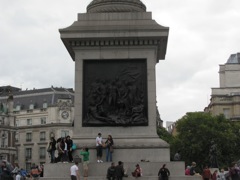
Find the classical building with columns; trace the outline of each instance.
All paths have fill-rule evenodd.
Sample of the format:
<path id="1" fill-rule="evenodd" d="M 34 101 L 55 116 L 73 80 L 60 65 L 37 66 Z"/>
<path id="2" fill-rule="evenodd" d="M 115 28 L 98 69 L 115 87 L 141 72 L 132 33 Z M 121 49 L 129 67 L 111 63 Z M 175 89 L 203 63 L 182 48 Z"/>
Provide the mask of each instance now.
<path id="1" fill-rule="evenodd" d="M 74 101 L 74 89 L 53 87 L 41 89 L 23 90 L 10 86 L 6 86 L 1 88 L 0 101 L 2 104 L 8 102 L 8 92 L 10 91 L 12 95 L 12 110 L 10 113 L 12 119 L 10 124 L 6 124 L 6 115 L 0 114 L 0 120 L 4 118 L 4 125 L 0 127 L 2 137 L 0 141 L 1 143 L 1 152 L 7 152 L 3 153 L 5 159 L 7 154 L 9 160 L 19 163 L 20 167 L 23 168 L 29 169 L 33 163 L 38 164 L 42 164 L 50 161 L 47 151 L 47 147 L 51 137 L 59 138 L 60 137 L 64 137 L 68 135 L 72 136 L 72 129 L 74 109 L 73 105 Z M 3 138 L 3 134 L 6 134 L 6 138 Z"/>
<path id="2" fill-rule="evenodd" d="M 211 112 L 213 115 L 224 114 L 227 119 L 234 121 L 239 121 L 240 119 L 240 53 L 236 53 L 231 55 L 230 56 L 226 63 L 222 65 L 220 65 L 219 73 L 220 87 L 218 88 L 212 88 L 212 91 L 210 103 L 205 109 L 205 112 Z"/>

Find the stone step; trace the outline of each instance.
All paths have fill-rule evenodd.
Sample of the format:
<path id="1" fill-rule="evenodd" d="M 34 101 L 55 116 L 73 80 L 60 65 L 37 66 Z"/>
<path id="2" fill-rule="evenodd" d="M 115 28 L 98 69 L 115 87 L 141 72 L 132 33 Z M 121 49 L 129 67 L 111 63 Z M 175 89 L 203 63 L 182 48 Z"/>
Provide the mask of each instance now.
<path id="1" fill-rule="evenodd" d="M 169 180 L 202 180 L 202 177 L 200 176 L 171 176 L 170 175 Z M 130 177 L 124 177 L 123 180 L 133 179 L 144 180 L 158 180 L 158 177 L 156 176 L 145 176 L 136 178 L 134 177 L 128 176 Z M 40 178 L 40 180 L 71 180 L 71 178 L 70 177 L 66 178 L 68 177 L 52 177 L 46 178 L 47 177 L 43 178 Z M 91 180 L 106 180 L 106 176 L 90 176 L 86 179 Z M 82 177 L 79 179 L 83 180 L 84 178 Z"/>
<path id="2" fill-rule="evenodd" d="M 161 165 L 166 164 L 166 167 L 170 170 L 170 174 L 173 176 L 184 176 L 185 172 L 185 163 L 182 161 L 174 161 L 172 162 L 134 162 L 136 163 L 130 162 L 124 162 L 124 167 L 127 172 L 128 175 L 132 175 L 131 174 L 135 169 L 135 164 L 139 164 L 143 171 L 143 175 L 146 176 L 157 176 L 159 169 L 163 166 Z M 69 170 L 73 163 L 56 163 L 54 164 L 45 164 L 44 172 L 44 176 L 47 177 L 56 177 L 56 175 L 59 177 L 66 177 L 66 179 L 69 175 Z M 111 163 L 110 162 L 98 163 L 94 163 L 90 162 L 89 165 L 89 176 L 106 176 L 108 167 L 110 167 Z M 79 163 L 80 176 L 81 174 L 82 176 L 83 170 L 82 163 Z M 114 164 L 117 165 L 117 162 Z"/>

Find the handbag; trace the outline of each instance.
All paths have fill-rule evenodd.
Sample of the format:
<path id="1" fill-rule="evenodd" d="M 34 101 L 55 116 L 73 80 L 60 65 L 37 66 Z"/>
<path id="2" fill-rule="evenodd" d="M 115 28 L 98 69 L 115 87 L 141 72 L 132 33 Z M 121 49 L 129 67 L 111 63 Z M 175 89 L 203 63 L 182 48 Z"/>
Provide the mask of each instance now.
<path id="1" fill-rule="evenodd" d="M 110 153 L 113 153 L 114 151 L 114 150 L 113 146 L 110 146 Z"/>

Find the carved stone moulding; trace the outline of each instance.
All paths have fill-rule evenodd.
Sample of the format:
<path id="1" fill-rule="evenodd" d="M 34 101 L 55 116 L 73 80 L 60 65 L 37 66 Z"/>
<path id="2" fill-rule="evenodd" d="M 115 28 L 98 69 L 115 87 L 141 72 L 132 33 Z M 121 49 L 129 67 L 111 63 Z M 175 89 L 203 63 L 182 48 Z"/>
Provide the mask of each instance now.
<path id="1" fill-rule="evenodd" d="M 162 38 L 160 39 L 144 39 L 126 40 L 69 40 L 69 42 L 70 46 L 75 47 L 93 46 L 135 46 L 152 45 L 159 45 L 163 42 L 167 41 L 167 39 L 166 38 Z"/>
<path id="2" fill-rule="evenodd" d="M 139 0 L 93 0 L 87 7 L 87 12 L 90 13 L 100 13 L 117 12 L 146 12 L 146 6 Z"/>

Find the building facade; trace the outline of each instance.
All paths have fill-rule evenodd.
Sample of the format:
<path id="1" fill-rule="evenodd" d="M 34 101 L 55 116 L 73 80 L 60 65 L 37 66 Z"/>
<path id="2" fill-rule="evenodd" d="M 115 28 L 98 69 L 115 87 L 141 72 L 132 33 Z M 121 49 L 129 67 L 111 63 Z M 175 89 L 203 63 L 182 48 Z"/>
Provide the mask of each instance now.
<path id="1" fill-rule="evenodd" d="M 72 129 L 74 113 L 74 93 L 73 89 L 59 88 L 54 87 L 42 89 L 24 90 L 24 91 L 19 88 L 9 87 L 0 87 L 1 89 L 0 102 L 5 103 L 7 99 L 6 89 L 10 89 L 13 96 L 13 115 L 15 119 L 15 124 L 12 124 L 16 130 L 14 139 L 16 155 L 15 156 L 15 162 L 17 162 L 21 168 L 29 169 L 33 163 L 38 164 L 42 164 L 51 161 L 47 152 L 47 148 L 51 137 L 55 137 L 56 140 L 61 137 L 65 137 L 68 135 L 72 136 Z"/>
<path id="2" fill-rule="evenodd" d="M 0 101 L 0 160 L 6 160 L 12 163 L 14 162 L 17 154 L 16 152 L 15 141 L 16 130 L 15 125 L 15 117 L 13 114 L 13 97 L 11 94 L 7 93 L 6 101 L 4 103 Z M 1 90 L 0 93 L 1 95 Z"/>
<path id="3" fill-rule="evenodd" d="M 214 115 L 224 114 L 227 119 L 234 121 L 239 121 L 240 119 L 240 53 L 236 53 L 231 55 L 228 60 L 224 65 L 220 65 L 219 76 L 220 83 L 220 87 L 218 88 L 212 88 L 212 91 L 210 103 L 205 109 L 205 112 L 210 112 Z"/>

